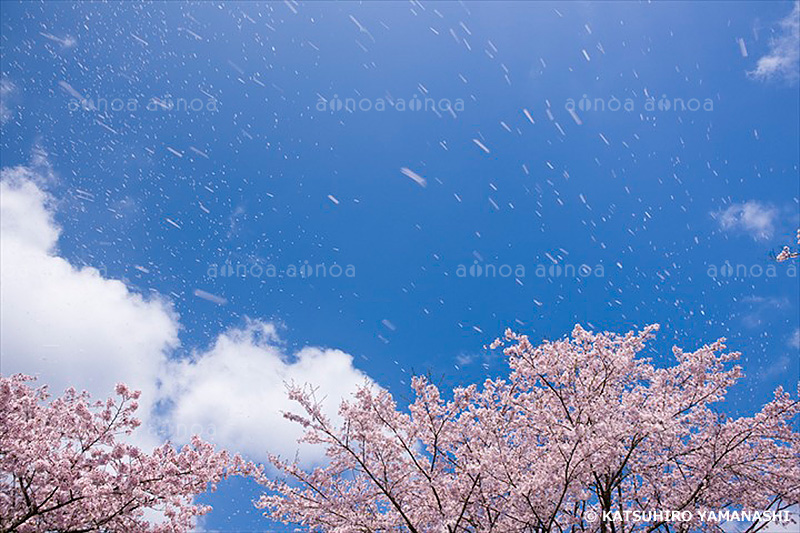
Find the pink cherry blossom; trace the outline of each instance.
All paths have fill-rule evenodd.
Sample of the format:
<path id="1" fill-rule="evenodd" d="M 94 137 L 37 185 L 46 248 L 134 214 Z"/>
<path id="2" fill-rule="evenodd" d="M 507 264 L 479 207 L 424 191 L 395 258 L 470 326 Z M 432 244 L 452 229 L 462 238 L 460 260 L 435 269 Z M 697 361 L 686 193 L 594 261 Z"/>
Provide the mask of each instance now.
<path id="1" fill-rule="evenodd" d="M 778 388 L 773 399 L 754 415 L 735 419 L 722 414 L 718 405 L 741 376 L 736 353 L 726 353 L 723 339 L 692 352 L 673 348 L 674 365 L 658 366 L 640 354 L 658 326 L 622 336 L 608 333 L 595 334 L 576 326 L 570 338 L 534 346 L 527 337 L 507 331 L 503 344 L 510 368 L 509 377 L 455 389 L 446 395 L 425 378 L 414 378 L 415 400 L 403 410 L 386 390 L 363 387 L 339 408 L 343 423 L 335 425 L 323 413 L 313 388 L 291 385 L 288 393 L 305 410 L 305 416 L 285 415 L 306 427 L 305 441 L 326 446 L 329 463 L 309 471 L 275 456 L 271 461 L 288 479 L 259 478 L 268 491 L 256 503 L 270 518 L 332 532 L 537 532 L 722 531 L 719 522 L 699 520 L 699 512 L 724 509 L 783 510 L 800 500 L 800 436 L 792 428 L 800 413 L 799 400 Z M 601 518 L 606 511 L 693 511 L 692 521 L 678 524 L 658 519 L 648 522 L 610 522 Z M 750 531 L 761 529 L 766 523 L 757 521 Z"/>
<path id="2" fill-rule="evenodd" d="M 788 246 L 784 246 L 783 248 L 776 257 L 776 260 L 779 262 L 787 261 L 787 260 L 800 257 L 800 250 L 793 250 Z M 796 237 L 797 243 L 800 246 L 800 228 L 798 228 Z"/>
<path id="3" fill-rule="evenodd" d="M 212 446 L 196 437 L 178 452 L 168 442 L 148 454 L 126 442 L 126 438 L 140 423 L 134 416 L 138 394 L 121 383 L 115 390 L 120 399 L 91 402 L 88 393 L 78 393 L 73 389 L 47 403 L 49 396 L 45 387 L 34 389 L 28 384 L 35 379 L 22 375 L 0 378 L 0 531 L 34 532 L 51 531 L 180 532 L 191 530 L 195 516 L 207 513 L 210 507 L 195 505 L 192 497 L 209 489 L 228 474 L 243 471 L 244 464 L 238 456 L 232 458 L 225 452 L 215 452 Z M 156 524 L 150 523 L 143 514 L 148 510 L 163 514 L 163 520 Z"/>

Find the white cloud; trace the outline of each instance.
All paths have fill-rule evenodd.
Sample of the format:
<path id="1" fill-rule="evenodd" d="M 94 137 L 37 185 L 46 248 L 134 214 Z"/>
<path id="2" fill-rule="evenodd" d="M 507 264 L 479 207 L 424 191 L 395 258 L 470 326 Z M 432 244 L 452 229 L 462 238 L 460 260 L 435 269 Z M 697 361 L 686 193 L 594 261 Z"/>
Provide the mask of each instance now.
<path id="1" fill-rule="evenodd" d="M 307 347 L 290 357 L 284 350 L 273 325 L 254 320 L 221 334 L 207 351 L 195 352 L 191 359 L 177 360 L 179 320 L 168 301 L 156 295 L 146 298 L 128 288 L 122 281 L 104 278 L 96 268 L 74 266 L 58 254 L 58 240 L 61 230 L 53 217 L 57 204 L 43 187 L 55 178 L 43 152 L 36 152 L 32 166 L 0 170 L 0 370 L 4 376 L 18 372 L 38 376 L 40 384 L 47 384 L 57 396 L 68 386 L 87 390 L 99 399 L 110 396 L 117 381 L 143 391 L 138 416 L 152 433 L 137 432 L 139 445 L 151 445 L 167 431 L 175 441 L 187 440 L 194 432 L 230 450 L 264 460 L 266 451 L 293 458 L 300 427 L 282 418 L 281 411 L 297 409 L 287 398 L 284 382 L 309 383 L 319 387 L 327 413 L 335 416 L 340 400 L 369 378 L 353 366 L 353 357 L 339 350 Z M 322 460 L 321 449 L 303 446 L 300 457 L 308 464 Z M 167 412 L 159 407 L 157 416 L 154 407 L 159 400 L 166 400 Z"/>
<path id="2" fill-rule="evenodd" d="M 173 427 L 203 428 L 204 437 L 228 449 L 242 452 L 255 459 L 265 459 L 267 453 L 275 453 L 292 460 L 297 452 L 300 460 L 307 465 L 322 462 L 324 450 L 304 444 L 298 448 L 296 441 L 303 434 L 300 426 L 283 418 L 282 411 L 302 412 L 296 403 L 287 399 L 285 383 L 312 384 L 318 388 L 317 397 L 323 400 L 323 410 L 337 422 L 339 402 L 365 382 L 372 383 L 366 375 L 354 367 L 352 356 L 339 350 L 307 346 L 294 355 L 287 354 L 272 324 L 250 320 L 243 328 L 234 328 L 219 336 L 209 351 L 194 354 L 193 359 L 174 363 L 166 381 L 171 389 L 166 391 L 173 402 L 170 423 Z"/>
<path id="3" fill-rule="evenodd" d="M 800 328 L 796 328 L 790 336 L 788 341 L 788 345 L 796 349 L 800 349 Z"/>
<path id="4" fill-rule="evenodd" d="M 728 231 L 736 230 L 748 233 L 756 240 L 770 239 L 774 233 L 776 222 L 780 212 L 775 208 L 754 200 L 742 203 L 733 204 L 727 208 L 712 214 L 717 220 L 722 229 Z"/>
<path id="5" fill-rule="evenodd" d="M 771 39 L 769 52 L 758 60 L 756 68 L 748 73 L 752 78 L 760 80 L 773 80 L 777 79 L 795 82 L 800 78 L 800 2 L 795 2 L 792 12 L 779 22 L 779 27 L 775 36 Z"/>
<path id="6" fill-rule="evenodd" d="M 156 397 L 158 375 L 166 362 L 167 353 L 178 344 L 178 322 L 169 304 L 157 297 L 146 298 L 130 290 L 120 281 L 103 278 L 96 268 L 74 266 L 58 255 L 57 242 L 61 230 L 52 217 L 54 201 L 38 184 L 43 178 L 31 168 L 17 167 L 0 171 L 0 349 L 2 356 L 0 367 L 4 375 L 20 372 L 38 376 L 41 383 L 49 385 L 53 394 L 59 394 L 69 386 L 90 391 L 94 396 L 107 397 L 113 394 L 115 383 L 123 381 L 143 392 L 140 413 L 147 414 Z"/>

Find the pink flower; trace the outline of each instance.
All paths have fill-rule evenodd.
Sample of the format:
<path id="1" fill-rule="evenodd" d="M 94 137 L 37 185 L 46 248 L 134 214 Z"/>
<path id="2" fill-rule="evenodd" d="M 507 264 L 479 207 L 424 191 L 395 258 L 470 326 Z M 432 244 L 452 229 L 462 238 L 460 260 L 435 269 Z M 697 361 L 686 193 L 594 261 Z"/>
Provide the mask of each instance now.
<path id="1" fill-rule="evenodd" d="M 289 393 L 307 413 L 288 417 L 306 427 L 305 441 L 326 445 L 329 463 L 308 472 L 275 456 L 270 462 L 294 481 L 275 481 L 262 475 L 257 479 L 269 490 L 256 503 L 271 519 L 300 523 L 322 531 L 511 532 L 611 531 L 596 515 L 612 511 L 758 509 L 785 509 L 800 499 L 800 436 L 792 427 L 800 415 L 800 401 L 781 390 L 755 416 L 733 419 L 720 416 L 715 407 L 741 375 L 736 353 L 726 353 L 722 340 L 689 353 L 675 348 L 676 365 L 657 368 L 639 354 L 658 326 L 622 336 L 608 333 L 594 334 L 576 326 L 571 338 L 534 346 L 525 335 L 505 333 L 510 376 L 444 393 L 424 378 L 415 378 L 412 384 L 416 397 L 407 409 L 399 409 L 389 392 L 365 387 L 339 408 L 343 421 L 338 427 L 325 417 L 311 387 L 291 386 Z M 614 531 L 671 531 L 677 526 L 669 523 L 616 522 Z M 715 523 L 693 522 L 680 529 L 720 531 Z"/>
<path id="2" fill-rule="evenodd" d="M 215 452 L 212 446 L 197 439 L 178 453 L 167 443 L 149 455 L 131 445 L 116 441 L 116 436 L 131 431 L 139 424 L 133 416 L 139 394 L 120 383 L 115 389 L 121 400 L 90 404 L 87 394 L 78 395 L 73 389 L 47 404 L 46 388 L 34 389 L 27 384 L 34 379 L 21 374 L 9 377 L 0 377 L 0 531 L 17 531 L 21 533 L 53 531 L 183 532 L 191 530 L 196 516 L 207 512 L 211 508 L 194 506 L 192 498 L 229 474 L 243 472 L 241 457 L 233 463 L 226 452 Z M 161 509 L 167 521 L 156 526 L 143 517 L 147 509 Z"/>

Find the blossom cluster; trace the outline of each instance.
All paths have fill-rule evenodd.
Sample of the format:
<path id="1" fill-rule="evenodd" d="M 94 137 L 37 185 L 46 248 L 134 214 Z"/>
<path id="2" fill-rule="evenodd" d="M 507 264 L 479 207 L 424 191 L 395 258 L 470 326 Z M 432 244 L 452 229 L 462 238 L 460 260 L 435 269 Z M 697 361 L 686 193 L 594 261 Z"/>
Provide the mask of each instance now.
<path id="1" fill-rule="evenodd" d="M 794 251 L 788 246 L 784 246 L 780 253 L 775 257 L 778 262 L 788 261 L 787 260 L 795 258 L 800 257 L 800 250 Z M 800 227 L 797 231 L 797 237 L 796 235 L 797 244 L 800 245 Z"/>
<path id="2" fill-rule="evenodd" d="M 120 383 L 115 389 L 119 400 L 91 401 L 88 394 L 69 389 L 63 396 L 50 401 L 46 387 L 34 388 L 29 385 L 33 378 L 22 375 L 0 378 L 0 531 L 31 533 L 46 531 L 176 532 L 191 531 L 196 516 L 206 513 L 210 507 L 194 504 L 194 496 L 214 488 L 217 482 L 232 473 L 244 473 L 248 467 L 239 456 L 232 457 L 226 452 L 218 452 L 209 444 L 196 437 L 179 451 L 168 442 L 147 453 L 127 441 L 139 422 L 134 416 L 139 393 Z M 153 514 L 160 515 L 160 520 L 152 521 Z"/>
<path id="3" fill-rule="evenodd" d="M 699 510 L 740 508 L 782 511 L 800 499 L 800 435 L 791 428 L 800 414 L 799 399 L 778 388 L 772 401 L 753 416 L 734 419 L 721 415 L 715 407 L 741 375 L 736 353 L 726 353 L 722 339 L 690 353 L 674 347 L 675 366 L 658 367 L 640 354 L 658 326 L 622 336 L 608 333 L 595 334 L 576 326 L 570 338 L 534 346 L 526 336 L 509 332 L 492 347 L 504 346 L 511 372 L 506 379 L 487 379 L 482 385 L 457 388 L 446 395 L 425 378 L 414 378 L 415 401 L 401 410 L 388 391 L 366 386 L 340 407 L 341 424 L 335 424 L 323 413 L 311 387 L 291 386 L 290 393 L 306 413 L 285 415 L 306 428 L 305 441 L 326 446 L 329 463 L 307 472 L 295 462 L 273 457 L 272 461 L 287 479 L 260 479 L 267 490 L 257 504 L 270 518 L 314 527 L 321 531 L 504 532 L 607 531 L 603 513 L 673 509 L 691 515 L 684 530 L 720 532 L 719 523 L 700 520 Z M 614 525 L 617 532 L 672 530 L 668 520 L 651 523 L 626 522 Z"/>

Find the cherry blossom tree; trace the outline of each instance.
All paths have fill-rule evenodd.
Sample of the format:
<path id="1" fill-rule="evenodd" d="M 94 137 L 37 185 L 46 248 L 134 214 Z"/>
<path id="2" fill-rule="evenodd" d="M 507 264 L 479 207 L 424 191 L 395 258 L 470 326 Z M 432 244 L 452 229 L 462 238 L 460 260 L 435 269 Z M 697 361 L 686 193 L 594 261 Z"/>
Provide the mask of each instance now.
<path id="1" fill-rule="evenodd" d="M 228 474 L 240 470 L 243 464 L 239 456 L 232 458 L 225 452 L 215 452 L 212 446 L 196 437 L 178 452 L 168 443 L 156 448 L 149 454 L 126 442 L 127 437 L 140 423 L 134 417 L 139 393 L 121 384 L 115 389 L 119 399 L 91 402 L 88 394 L 69 389 L 64 395 L 47 403 L 49 395 L 45 387 L 35 389 L 29 385 L 33 378 L 22 375 L 0 378 L 0 532 L 33 532 L 53 531 L 64 532 L 112 531 L 117 532 L 177 532 L 191 530 L 195 516 L 207 513 L 210 507 L 193 504 L 193 497 L 205 491 Z M 147 519 L 146 514 L 161 515 L 154 525 Z"/>
<path id="2" fill-rule="evenodd" d="M 507 379 L 487 379 L 483 384 L 453 389 L 449 399 L 425 378 L 414 378 L 415 401 L 401 411 L 388 391 L 365 386 L 340 406 L 341 424 L 334 424 L 323 412 L 312 388 L 290 385 L 289 393 L 305 414 L 284 415 L 306 427 L 304 441 L 326 446 L 329 463 L 307 472 L 295 462 L 272 457 L 281 479 L 260 477 L 267 490 L 256 504 L 270 518 L 309 526 L 316 531 L 347 532 L 537 532 L 722 531 L 719 521 L 705 512 L 737 509 L 763 512 L 750 526 L 750 532 L 763 528 L 773 517 L 786 522 L 789 506 L 800 501 L 800 436 L 792 428 L 800 413 L 799 399 L 778 388 L 772 400 L 753 416 L 732 419 L 715 409 L 741 375 L 736 353 L 726 353 L 722 340 L 688 353 L 674 347 L 675 365 L 663 367 L 640 355 L 657 326 L 623 336 L 607 333 L 594 334 L 576 326 L 570 338 L 533 346 L 527 337 L 507 331 L 503 341 L 495 341 L 494 348 L 504 344 L 511 372 Z"/>
<path id="3" fill-rule="evenodd" d="M 789 246 L 784 246 L 780 253 L 776 257 L 777 262 L 781 262 L 800 257 L 800 249 L 796 250 L 792 250 Z M 796 237 L 797 243 L 800 246 L 800 228 L 798 228 Z"/>

